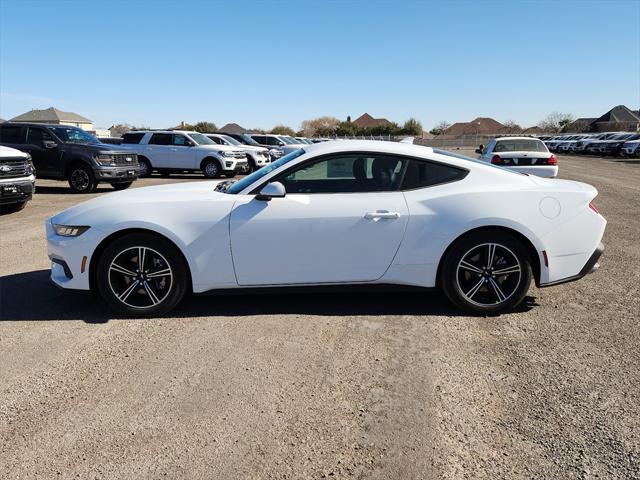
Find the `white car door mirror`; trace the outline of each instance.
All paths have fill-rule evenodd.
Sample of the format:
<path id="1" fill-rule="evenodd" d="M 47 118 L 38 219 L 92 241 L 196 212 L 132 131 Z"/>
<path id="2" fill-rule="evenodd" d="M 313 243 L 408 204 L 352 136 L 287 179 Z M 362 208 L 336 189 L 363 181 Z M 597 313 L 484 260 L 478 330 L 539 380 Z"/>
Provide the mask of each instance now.
<path id="1" fill-rule="evenodd" d="M 255 196 L 256 200 L 269 201 L 273 198 L 281 198 L 285 197 L 286 193 L 285 187 L 282 183 L 278 182 L 269 183 L 263 187 L 258 195 Z"/>

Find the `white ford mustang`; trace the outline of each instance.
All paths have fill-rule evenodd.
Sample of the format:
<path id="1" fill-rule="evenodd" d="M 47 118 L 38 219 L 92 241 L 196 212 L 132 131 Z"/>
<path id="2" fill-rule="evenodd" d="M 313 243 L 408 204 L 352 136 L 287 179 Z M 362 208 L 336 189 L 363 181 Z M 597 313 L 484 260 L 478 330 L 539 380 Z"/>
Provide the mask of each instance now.
<path id="1" fill-rule="evenodd" d="M 442 289 L 454 305 L 473 314 L 495 314 L 510 310 L 523 300 L 532 280 L 542 287 L 578 279 L 597 268 L 606 221 L 590 203 L 598 193 L 591 185 L 565 180 L 550 180 L 521 174 L 455 154 L 415 145 L 372 141 L 338 141 L 308 145 L 238 181 L 185 183 L 141 188 L 101 196 L 59 213 L 46 222 L 52 281 L 64 288 L 97 291 L 114 310 L 123 315 L 161 315 L 176 306 L 186 293 L 238 288 L 362 284 L 389 284 Z"/>

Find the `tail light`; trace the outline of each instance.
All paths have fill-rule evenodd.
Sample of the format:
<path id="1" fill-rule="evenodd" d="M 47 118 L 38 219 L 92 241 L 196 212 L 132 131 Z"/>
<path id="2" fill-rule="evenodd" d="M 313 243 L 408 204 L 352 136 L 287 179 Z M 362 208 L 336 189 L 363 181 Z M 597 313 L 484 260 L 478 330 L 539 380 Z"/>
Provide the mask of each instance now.
<path id="1" fill-rule="evenodd" d="M 547 163 L 549 165 L 557 165 L 558 163 L 556 157 L 553 155 L 552 155 L 548 158 Z"/>
<path id="2" fill-rule="evenodd" d="M 499 155 L 494 155 L 491 160 L 491 163 L 495 165 L 503 165 L 504 163 L 502 159 Z"/>
<path id="3" fill-rule="evenodd" d="M 599 214 L 599 212 L 592 202 L 591 201 L 588 205 L 590 209 L 596 213 L 597 214 Z"/>

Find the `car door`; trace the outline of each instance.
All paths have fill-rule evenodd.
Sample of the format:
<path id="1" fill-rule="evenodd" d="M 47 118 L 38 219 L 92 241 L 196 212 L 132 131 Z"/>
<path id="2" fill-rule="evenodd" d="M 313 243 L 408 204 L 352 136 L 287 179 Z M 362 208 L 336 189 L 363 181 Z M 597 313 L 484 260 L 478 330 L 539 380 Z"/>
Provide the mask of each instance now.
<path id="1" fill-rule="evenodd" d="M 153 168 L 167 168 L 171 167 L 170 160 L 171 156 L 170 147 L 171 149 L 173 135 L 169 133 L 153 133 L 150 138 L 148 143 L 144 148 L 143 153 L 150 161 Z"/>
<path id="2" fill-rule="evenodd" d="M 377 280 L 386 272 L 401 244 L 408 219 L 408 209 L 403 195 L 398 188 L 405 160 L 399 157 L 367 153 L 363 154 L 338 154 L 297 165 L 269 181 L 280 181 L 287 190 L 286 196 L 265 201 L 257 199 L 254 195 L 242 195 L 235 204 L 230 217 L 230 235 L 235 272 L 239 285 L 273 285 L 364 282 Z"/>
<path id="3" fill-rule="evenodd" d="M 31 156 L 36 170 L 37 175 L 41 176 L 64 172 L 60 161 L 61 155 L 57 140 L 44 128 L 29 126 L 27 130 L 25 149 Z"/>
<path id="4" fill-rule="evenodd" d="M 174 168 L 194 169 L 200 166 L 196 165 L 195 158 L 196 151 L 192 148 L 193 144 L 184 134 L 174 134 L 172 140 L 172 144 L 169 150 L 168 163 Z"/>

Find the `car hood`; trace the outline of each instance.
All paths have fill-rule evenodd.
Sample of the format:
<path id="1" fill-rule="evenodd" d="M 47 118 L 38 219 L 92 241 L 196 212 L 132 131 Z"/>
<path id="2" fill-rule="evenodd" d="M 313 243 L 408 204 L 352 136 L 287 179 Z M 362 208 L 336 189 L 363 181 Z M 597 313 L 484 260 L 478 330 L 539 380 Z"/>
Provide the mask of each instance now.
<path id="1" fill-rule="evenodd" d="M 65 148 L 73 150 L 80 150 L 84 152 L 91 151 L 98 153 L 100 152 L 117 153 L 134 153 L 132 149 L 125 146 L 110 144 L 99 143 L 83 144 L 65 143 Z"/>
<path id="2" fill-rule="evenodd" d="M 116 224 L 129 221 L 145 221 L 150 211 L 155 215 L 164 209 L 171 210 L 178 208 L 188 211 L 190 207 L 194 208 L 202 202 L 207 201 L 209 206 L 212 202 L 225 202 L 230 203 L 228 209 L 223 209 L 227 214 L 237 197 L 214 191 L 215 186 L 219 181 L 194 182 L 180 183 L 129 189 L 125 191 L 111 193 L 97 197 L 65 210 L 53 216 L 49 220 L 53 223 L 68 225 L 87 225 L 91 226 L 103 224 Z"/>

